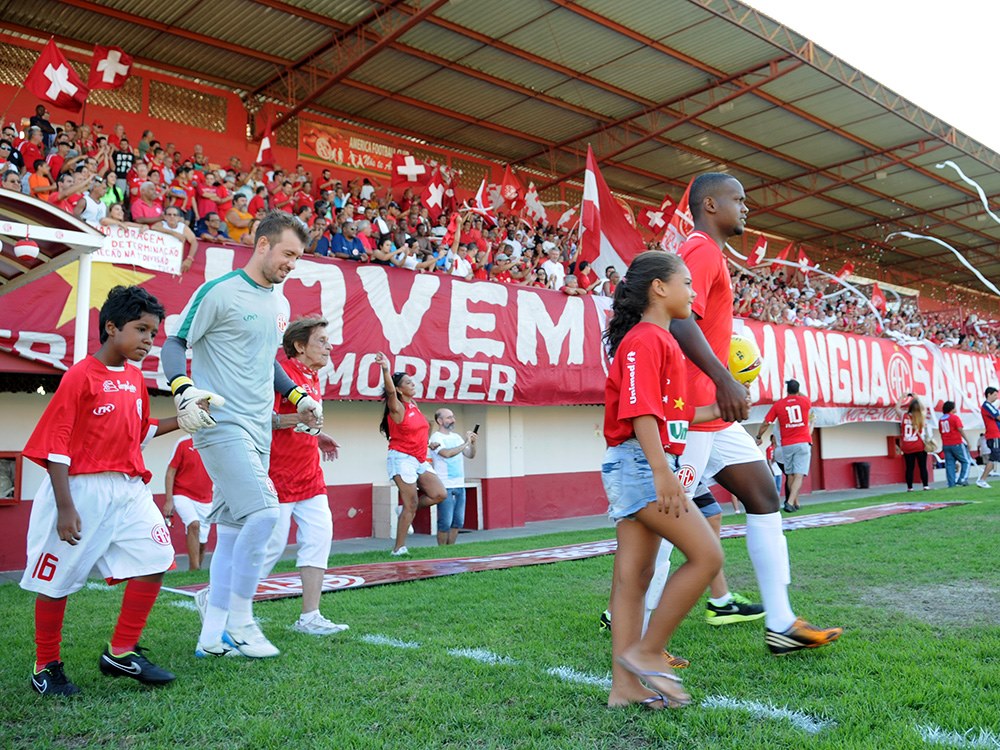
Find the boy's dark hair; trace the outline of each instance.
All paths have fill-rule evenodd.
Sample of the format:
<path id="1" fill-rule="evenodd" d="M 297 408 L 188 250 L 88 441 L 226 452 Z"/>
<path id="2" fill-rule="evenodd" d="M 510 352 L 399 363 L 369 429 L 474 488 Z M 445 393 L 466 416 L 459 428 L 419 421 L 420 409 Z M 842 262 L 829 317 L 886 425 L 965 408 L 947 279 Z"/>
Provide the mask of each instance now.
<path id="1" fill-rule="evenodd" d="M 728 181 L 737 179 L 731 175 L 717 172 L 713 173 L 709 172 L 698 176 L 692 184 L 689 196 L 689 205 L 692 217 L 696 222 L 702 214 L 704 199 L 709 196 L 714 196 L 719 188 Z"/>
<path id="2" fill-rule="evenodd" d="M 627 332 L 639 322 L 649 302 L 649 289 L 654 280 L 668 281 L 672 276 L 684 269 L 684 264 L 678 255 L 657 250 L 643 252 L 636 256 L 630 264 L 625 276 L 615 289 L 612 305 L 613 315 L 609 322 L 604 337 L 609 357 L 614 357 L 618 347 Z"/>
<path id="3" fill-rule="evenodd" d="M 954 401 L 948 401 L 944 402 L 942 406 L 942 411 L 944 414 L 948 414 L 954 411 L 956 405 Z"/>
<path id="4" fill-rule="evenodd" d="M 995 387 L 986 387 L 984 394 L 985 397 L 987 398 L 994 393 L 996 393 L 998 389 Z"/>
<path id="5" fill-rule="evenodd" d="M 99 321 L 100 343 L 105 343 L 108 337 L 106 326 L 107 322 L 111 322 L 120 330 L 129 322 L 140 319 L 144 314 L 151 314 L 157 317 L 162 322 L 165 317 L 165 310 L 158 300 L 142 287 L 136 286 L 116 286 L 110 291 L 107 299 L 100 310 Z"/>

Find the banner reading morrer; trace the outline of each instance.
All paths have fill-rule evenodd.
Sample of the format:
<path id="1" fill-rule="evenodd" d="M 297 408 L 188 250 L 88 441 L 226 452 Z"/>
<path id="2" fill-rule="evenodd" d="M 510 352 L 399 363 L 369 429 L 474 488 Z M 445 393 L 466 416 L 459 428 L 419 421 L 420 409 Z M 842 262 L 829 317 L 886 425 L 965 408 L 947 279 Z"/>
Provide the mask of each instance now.
<path id="1" fill-rule="evenodd" d="M 383 350 L 395 369 L 408 371 L 418 384 L 418 399 L 462 403 L 492 403 L 516 406 L 602 404 L 607 365 L 600 339 L 610 300 L 592 297 L 569 297 L 558 292 L 490 282 L 467 282 L 446 276 L 351 262 L 303 259 L 280 290 L 290 302 L 293 317 L 319 313 L 330 322 L 331 364 L 320 373 L 327 399 L 375 399 L 381 397 L 381 377 L 373 355 Z M 820 425 L 892 419 L 888 409 L 901 395 L 913 392 L 937 408 L 945 399 L 958 402 L 968 428 L 976 426 L 983 389 L 999 382 L 991 357 L 924 345 L 902 346 L 890 340 L 747 321 L 745 325 L 763 350 L 764 368 L 751 393 L 758 405 L 767 405 L 784 395 L 784 381 L 797 378 L 818 409 Z M 0 298 L 0 349 L 63 371 L 71 363 L 77 271 L 73 264 Z M 95 262 L 91 290 L 91 352 L 97 349 L 97 310 L 115 284 L 141 284 L 161 300 L 170 315 L 177 315 L 199 284 L 246 264 L 248 248 L 202 244 L 193 268 L 181 277 L 119 265 Z M 141 366 L 151 387 L 165 388 L 156 345 Z M 0 366 L 17 370 L 17 359 L 6 357 Z M 176 323 L 168 318 L 166 331 Z"/>

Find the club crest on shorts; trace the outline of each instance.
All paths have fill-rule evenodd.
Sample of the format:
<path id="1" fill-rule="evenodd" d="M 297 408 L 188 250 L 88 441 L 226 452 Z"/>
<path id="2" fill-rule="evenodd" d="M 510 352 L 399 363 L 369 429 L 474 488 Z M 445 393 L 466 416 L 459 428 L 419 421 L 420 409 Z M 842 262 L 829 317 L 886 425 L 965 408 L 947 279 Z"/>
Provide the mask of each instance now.
<path id="1" fill-rule="evenodd" d="M 151 531 L 151 538 L 157 543 L 164 546 L 170 546 L 171 544 L 170 534 L 167 528 L 162 524 L 156 524 Z"/>
<path id="2" fill-rule="evenodd" d="M 278 493 L 274 484 L 270 477 L 265 477 L 266 485 L 270 492 L 277 496 Z"/>
<path id="3" fill-rule="evenodd" d="M 696 474 L 692 465 L 682 465 L 675 475 L 685 490 L 690 490 L 694 485 L 696 478 Z"/>

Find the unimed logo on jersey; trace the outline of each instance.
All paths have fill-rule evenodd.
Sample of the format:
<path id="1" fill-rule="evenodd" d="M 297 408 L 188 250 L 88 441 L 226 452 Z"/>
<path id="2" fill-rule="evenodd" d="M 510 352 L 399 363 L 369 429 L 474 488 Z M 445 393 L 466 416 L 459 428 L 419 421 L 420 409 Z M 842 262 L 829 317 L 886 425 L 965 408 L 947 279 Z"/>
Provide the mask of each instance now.
<path id="1" fill-rule="evenodd" d="M 102 416 L 110 414 L 115 410 L 115 405 L 110 403 L 104 404 L 94 408 L 92 412 L 95 416 Z"/>
<path id="2" fill-rule="evenodd" d="M 151 531 L 151 538 L 157 543 L 164 546 L 169 546 L 171 543 L 170 534 L 167 528 L 161 524 L 156 524 Z"/>
<path id="3" fill-rule="evenodd" d="M 676 473 L 677 478 L 680 482 L 685 491 L 689 490 L 693 487 L 696 477 L 696 476 L 693 466 L 689 465 L 683 465 Z"/>
<path id="4" fill-rule="evenodd" d="M 637 403 L 637 398 L 635 376 L 636 367 L 635 363 L 636 359 L 636 351 L 630 351 L 626 356 L 627 363 L 626 368 L 629 374 L 629 402 L 631 406 Z"/>

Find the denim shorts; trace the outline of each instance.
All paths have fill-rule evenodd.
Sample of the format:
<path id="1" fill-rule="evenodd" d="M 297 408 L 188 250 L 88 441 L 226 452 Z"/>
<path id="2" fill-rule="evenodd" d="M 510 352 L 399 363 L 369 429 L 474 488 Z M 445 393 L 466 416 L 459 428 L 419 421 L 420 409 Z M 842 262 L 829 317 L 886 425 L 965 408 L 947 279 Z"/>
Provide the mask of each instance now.
<path id="1" fill-rule="evenodd" d="M 651 468 L 637 439 L 631 439 L 619 445 L 607 448 L 602 469 L 602 479 L 609 505 L 608 516 L 614 522 L 633 517 L 636 513 L 647 505 L 656 501 L 656 492 Z M 679 457 L 667 454 L 671 469 L 676 472 L 679 466 Z"/>
<path id="2" fill-rule="evenodd" d="M 433 467 L 428 463 L 419 461 L 417 458 L 389 448 L 387 456 L 387 474 L 391 482 L 396 475 L 400 476 L 402 481 L 407 484 L 415 484 L 418 477 L 426 472 L 434 473 Z"/>

